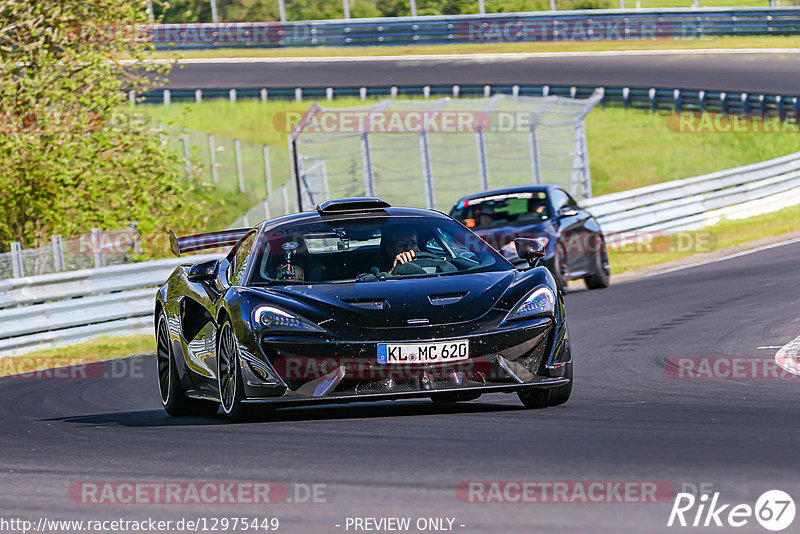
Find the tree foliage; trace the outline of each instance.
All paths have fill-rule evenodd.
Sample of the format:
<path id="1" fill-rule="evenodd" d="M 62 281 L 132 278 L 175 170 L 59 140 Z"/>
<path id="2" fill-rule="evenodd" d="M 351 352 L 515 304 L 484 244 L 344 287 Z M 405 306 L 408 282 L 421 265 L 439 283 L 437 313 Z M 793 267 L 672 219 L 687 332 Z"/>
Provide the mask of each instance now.
<path id="1" fill-rule="evenodd" d="M 122 54 L 134 60 L 143 58 L 150 46 L 133 29 L 146 18 L 145 3 L 128 0 L 93 0 L 87 3 L 74 0 L 0 0 L 0 135 L 0 250 L 7 250 L 10 241 L 20 241 L 25 246 L 39 246 L 53 234 L 74 235 L 93 227 L 116 228 L 136 220 L 146 232 L 181 213 L 181 199 L 184 193 L 177 156 L 163 146 L 148 121 L 127 111 L 125 91 L 142 91 L 165 74 L 164 68 L 150 65 L 135 71 L 118 59 Z"/>

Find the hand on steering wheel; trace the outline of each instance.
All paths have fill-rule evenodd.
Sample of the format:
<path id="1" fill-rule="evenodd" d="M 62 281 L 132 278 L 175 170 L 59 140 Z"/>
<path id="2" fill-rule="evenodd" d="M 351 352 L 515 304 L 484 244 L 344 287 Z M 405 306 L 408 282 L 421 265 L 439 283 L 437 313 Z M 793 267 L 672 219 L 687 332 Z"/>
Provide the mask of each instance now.
<path id="1" fill-rule="evenodd" d="M 436 255 L 425 251 L 416 251 L 412 250 L 410 251 L 402 252 L 396 256 L 391 272 L 393 274 L 395 274 L 396 269 L 403 264 L 412 262 L 423 259 L 429 259 L 436 258 Z"/>

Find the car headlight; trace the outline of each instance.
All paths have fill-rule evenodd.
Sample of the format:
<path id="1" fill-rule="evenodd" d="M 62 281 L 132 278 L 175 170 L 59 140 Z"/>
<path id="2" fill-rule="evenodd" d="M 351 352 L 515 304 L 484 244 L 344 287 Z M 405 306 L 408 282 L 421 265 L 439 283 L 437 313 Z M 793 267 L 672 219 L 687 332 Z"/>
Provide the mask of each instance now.
<path id="1" fill-rule="evenodd" d="M 272 306 L 260 306 L 254 310 L 253 315 L 254 324 L 268 330 L 285 331 L 312 331 L 317 332 L 322 330 L 315 324 L 286 311 Z"/>
<path id="2" fill-rule="evenodd" d="M 555 296 L 552 290 L 544 286 L 539 286 L 524 299 L 506 316 L 505 321 L 533 317 L 541 315 L 555 315 Z"/>

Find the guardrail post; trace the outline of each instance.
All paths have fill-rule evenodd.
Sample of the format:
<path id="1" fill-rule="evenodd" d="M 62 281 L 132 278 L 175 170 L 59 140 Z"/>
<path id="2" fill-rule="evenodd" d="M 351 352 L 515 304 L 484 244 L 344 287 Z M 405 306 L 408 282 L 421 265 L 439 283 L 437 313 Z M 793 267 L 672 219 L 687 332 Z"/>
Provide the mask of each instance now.
<path id="1" fill-rule="evenodd" d="M 196 89 L 194 94 L 195 98 L 195 103 L 200 103 L 202 102 L 203 94 L 201 89 Z"/>
<path id="2" fill-rule="evenodd" d="M 748 93 L 742 93 L 740 96 L 741 99 L 742 109 L 744 116 L 747 117 L 749 116 L 749 97 Z"/>
<path id="3" fill-rule="evenodd" d="M 53 253 L 54 263 L 54 270 L 57 272 L 64 271 L 65 267 L 63 245 L 62 239 L 60 235 L 51 235 L 51 241 Z"/>
<path id="4" fill-rule="evenodd" d="M 329 101 L 333 100 L 333 94 L 334 96 L 333 88 L 329 88 L 331 87 L 327 88 L 326 89 L 326 99 Z"/>
<path id="5" fill-rule="evenodd" d="M 724 91 L 720 94 L 720 98 L 722 109 L 722 111 L 726 118 L 729 116 L 727 100 L 727 95 Z"/>
<path id="6" fill-rule="evenodd" d="M 240 193 L 245 193 L 245 187 L 243 173 L 242 159 L 240 141 L 237 137 L 234 141 L 235 156 L 236 160 L 237 175 L 239 186 Z"/>
<path id="7" fill-rule="evenodd" d="M 767 117 L 768 113 L 766 101 L 766 98 L 764 94 L 760 94 L 759 97 L 760 110 L 762 119 L 764 119 Z"/>
<path id="8" fill-rule="evenodd" d="M 167 106 L 170 105 L 171 99 L 171 93 L 169 89 L 165 89 L 164 91 L 163 89 L 163 105 Z"/>
<path id="9" fill-rule="evenodd" d="M 100 268 L 104 266 L 103 256 L 101 252 L 101 244 L 102 234 L 100 228 L 92 228 L 91 231 L 91 239 L 93 251 L 94 260 L 95 268 Z"/>
<path id="10" fill-rule="evenodd" d="M 430 86 L 427 85 L 423 87 L 423 96 L 425 99 L 429 98 L 430 94 Z"/>
<path id="11" fill-rule="evenodd" d="M 491 86 L 489 85 L 485 85 L 484 88 L 484 97 L 488 98 L 489 97 L 491 96 Z"/>
<path id="12" fill-rule="evenodd" d="M 453 85 L 452 90 L 452 94 L 454 98 L 458 98 L 459 97 L 460 87 L 459 85 Z"/>
<path id="13" fill-rule="evenodd" d="M 630 88 L 626 87 L 625 86 L 622 90 L 623 101 L 623 105 L 626 110 L 630 107 Z"/>
<path id="14" fill-rule="evenodd" d="M 213 134 L 208 134 L 208 140 L 210 159 L 210 163 L 212 178 L 214 185 L 217 186 L 218 184 L 218 176 L 216 162 L 216 147 Z"/>
<path id="15" fill-rule="evenodd" d="M 680 89 L 675 89 L 673 93 L 674 101 L 673 105 L 673 109 L 675 113 L 681 113 L 682 110 L 681 91 Z"/>
<path id="16" fill-rule="evenodd" d="M 705 112 L 706 102 L 705 98 L 706 94 L 705 91 L 700 90 L 698 94 L 699 102 L 699 106 L 700 112 L 701 114 Z"/>
<path id="17" fill-rule="evenodd" d="M 20 278 L 24 276 L 24 268 L 22 260 L 22 250 L 21 246 L 19 242 L 11 242 L 10 247 L 11 256 L 12 264 L 12 272 L 14 278 Z"/>
<path id="18" fill-rule="evenodd" d="M 267 103 L 268 99 L 268 91 L 265 87 L 260 90 L 260 98 L 262 103 Z"/>
<path id="19" fill-rule="evenodd" d="M 792 99 L 794 115 L 794 118 L 796 122 L 800 122 L 800 101 L 797 97 L 793 97 Z"/>
<path id="20" fill-rule="evenodd" d="M 237 90 L 235 89 L 230 89 L 229 92 L 229 98 L 230 102 L 235 103 L 237 99 Z"/>
<path id="21" fill-rule="evenodd" d="M 392 86 L 390 90 L 390 95 L 393 99 L 397 98 L 398 94 L 398 87 L 396 86 Z"/>
<path id="22" fill-rule="evenodd" d="M 650 88 L 649 93 L 651 112 L 654 113 L 657 111 L 656 90 L 655 88 Z"/>
<path id="23" fill-rule="evenodd" d="M 779 120 L 782 122 L 786 119 L 786 114 L 782 96 L 778 95 L 775 98 L 776 106 Z"/>
<path id="24" fill-rule="evenodd" d="M 296 102 L 301 102 L 303 97 L 303 93 L 302 88 L 296 88 L 295 91 L 295 98 Z"/>
<path id="25" fill-rule="evenodd" d="M 359 90 L 360 99 L 363 101 L 367 100 L 366 99 L 367 93 L 367 88 L 365 87 L 361 87 Z"/>
<path id="26" fill-rule="evenodd" d="M 132 107 L 136 105 L 136 92 L 132 90 L 128 92 L 128 97 L 129 103 Z"/>
<path id="27" fill-rule="evenodd" d="M 514 97 L 518 97 L 519 95 L 519 85 L 513 85 L 512 88 L 512 96 Z"/>

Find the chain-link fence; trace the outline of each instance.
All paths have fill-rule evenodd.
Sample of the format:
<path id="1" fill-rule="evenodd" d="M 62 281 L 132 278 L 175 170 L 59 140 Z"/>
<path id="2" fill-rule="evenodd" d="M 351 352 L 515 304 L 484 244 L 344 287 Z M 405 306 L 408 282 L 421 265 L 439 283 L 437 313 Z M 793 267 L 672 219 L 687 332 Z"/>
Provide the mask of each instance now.
<path id="1" fill-rule="evenodd" d="M 166 142 L 180 154 L 185 164 L 185 173 L 188 179 L 214 186 L 224 193 L 246 195 L 255 206 L 242 217 L 232 223 L 230 227 L 251 226 L 263 220 L 296 211 L 296 201 L 294 193 L 289 193 L 291 178 L 289 155 L 287 149 L 185 129 L 177 126 L 160 124 L 160 128 Z"/>
<path id="2" fill-rule="evenodd" d="M 418 206 L 447 211 L 459 197 L 476 191 L 535 183 L 551 183 L 563 186 L 578 198 L 592 197 L 584 118 L 603 96 L 598 90 L 589 99 L 579 99 L 555 96 L 535 97 L 517 97 L 501 95 L 480 99 L 451 99 L 399 101 L 385 100 L 373 105 L 348 108 L 325 109 L 316 104 L 296 124 L 290 136 L 294 176 L 302 209 L 312 209 L 315 204 L 327 198 L 365 195 L 378 196 L 398 205 Z"/>
<path id="3" fill-rule="evenodd" d="M 50 244 L 34 249 L 22 249 L 18 242 L 11 242 L 11 252 L 0 253 L 0 279 L 16 278 L 60 272 L 130 263 L 140 251 L 140 237 L 133 223 L 129 228 L 105 232 L 94 228 L 91 233 L 77 236 L 63 241 L 60 236 L 52 236 Z"/>

